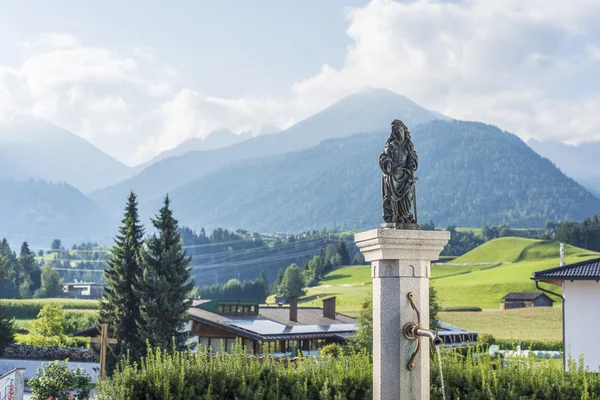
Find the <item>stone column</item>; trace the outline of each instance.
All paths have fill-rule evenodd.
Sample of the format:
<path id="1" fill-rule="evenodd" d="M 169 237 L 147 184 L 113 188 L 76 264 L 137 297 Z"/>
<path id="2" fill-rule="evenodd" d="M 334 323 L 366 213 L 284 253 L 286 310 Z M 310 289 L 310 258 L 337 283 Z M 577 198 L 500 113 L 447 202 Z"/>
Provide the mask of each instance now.
<path id="1" fill-rule="evenodd" d="M 424 328 L 429 328 L 429 290 L 430 262 L 437 259 L 450 237 L 450 231 L 428 231 L 379 228 L 374 230 L 363 232 L 355 235 L 355 242 L 367 261 L 371 262 L 373 282 L 373 400 L 396 400 L 429 399 L 430 382 L 429 349 L 429 339 L 421 338 L 421 349 L 415 360 L 415 367 L 412 371 L 408 369 L 409 360 L 417 345 L 417 340 L 407 340 L 401 331 L 406 322 L 417 322 L 417 316 L 408 299 L 408 293 L 412 292 L 415 296 L 414 302 L 421 315 L 421 323 Z"/>

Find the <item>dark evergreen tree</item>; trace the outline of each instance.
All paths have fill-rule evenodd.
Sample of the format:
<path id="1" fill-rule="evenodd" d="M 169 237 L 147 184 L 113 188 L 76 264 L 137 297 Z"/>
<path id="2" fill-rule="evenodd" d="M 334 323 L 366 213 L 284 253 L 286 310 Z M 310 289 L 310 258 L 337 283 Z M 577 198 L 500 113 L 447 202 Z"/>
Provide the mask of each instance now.
<path id="1" fill-rule="evenodd" d="M 143 243 L 144 229 L 139 219 L 136 195 L 132 192 L 129 196 L 119 233 L 115 238 L 112 250 L 112 258 L 107 262 L 108 268 L 104 271 L 106 282 L 100 309 L 100 321 L 109 325 L 110 336 L 118 340 L 118 344 L 111 347 L 109 362 L 110 369 L 123 356 L 129 353 L 131 359 L 136 360 L 144 354 L 145 348 L 145 339 L 138 334 L 138 324 L 140 320 L 140 300 L 134 287 L 141 272 L 139 261 L 140 250 Z"/>
<path id="2" fill-rule="evenodd" d="M 18 298 L 18 274 L 19 272 L 17 256 L 11 249 L 6 239 L 4 239 L 0 244 L 0 267 L 2 267 L 3 273 L 3 279 L 1 283 L 0 293 L 2 298 Z"/>
<path id="3" fill-rule="evenodd" d="M 19 290 L 20 298 L 30 298 L 33 296 L 33 292 L 40 286 L 35 287 L 32 277 L 41 276 L 41 271 L 35 259 L 35 254 L 30 250 L 27 242 L 23 242 L 18 259 L 19 269 Z"/>
<path id="4" fill-rule="evenodd" d="M 346 243 L 343 239 L 338 243 L 337 250 L 337 251 L 340 257 L 340 264 L 344 266 L 350 265 L 351 261 L 347 248 Z"/>
<path id="5" fill-rule="evenodd" d="M 139 325 L 140 334 L 147 340 L 152 347 L 160 347 L 166 350 L 172 350 L 174 345 L 179 350 L 186 349 L 188 334 L 182 330 L 188 318 L 188 310 L 191 305 L 189 295 L 194 286 L 194 282 L 190 280 L 190 268 L 191 257 L 186 254 L 182 247 L 182 242 L 178 229 L 178 224 L 173 215 L 167 195 L 158 216 L 152 221 L 157 232 L 147 239 L 145 245 L 142 249 L 140 258 L 143 271 L 138 280 L 138 289 L 140 300 L 141 321 Z"/>
<path id="6" fill-rule="evenodd" d="M 0 306 L 0 356 L 6 346 L 14 341 L 14 337 L 15 329 L 13 320 L 6 314 L 2 306 Z M 4 275 L 4 263 L 6 259 L 5 259 L 0 252 L 0 285 L 3 281 Z M 0 243 L 0 246 L 3 246 L 3 243 Z"/>

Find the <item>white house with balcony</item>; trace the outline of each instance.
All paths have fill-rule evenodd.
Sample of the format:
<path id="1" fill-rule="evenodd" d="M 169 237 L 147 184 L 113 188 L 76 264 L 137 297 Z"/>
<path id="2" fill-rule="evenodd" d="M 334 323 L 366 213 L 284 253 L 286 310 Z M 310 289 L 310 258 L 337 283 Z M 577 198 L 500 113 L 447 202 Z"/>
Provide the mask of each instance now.
<path id="1" fill-rule="evenodd" d="M 598 371 L 600 367 L 600 347 L 598 343 L 598 332 L 600 332 L 600 258 L 558 267 L 534 273 L 533 279 L 540 290 L 547 291 L 540 287 L 539 282 L 562 287 L 562 294 L 554 293 L 563 298 L 563 346 L 565 357 L 565 368 L 569 368 L 566 362 L 569 356 L 576 359 L 583 355 L 585 366 L 591 370 Z"/>

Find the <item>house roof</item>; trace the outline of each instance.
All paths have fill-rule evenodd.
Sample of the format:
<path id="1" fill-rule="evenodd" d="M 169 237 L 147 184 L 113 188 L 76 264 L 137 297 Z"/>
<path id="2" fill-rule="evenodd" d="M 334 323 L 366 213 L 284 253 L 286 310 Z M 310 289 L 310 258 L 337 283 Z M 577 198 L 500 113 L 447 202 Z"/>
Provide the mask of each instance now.
<path id="1" fill-rule="evenodd" d="M 533 279 L 537 281 L 551 281 L 574 280 L 600 280 L 600 258 L 593 259 L 545 270 L 536 272 L 534 274 Z"/>
<path id="2" fill-rule="evenodd" d="M 510 292 L 500 299 L 503 301 L 532 301 L 536 299 L 541 296 L 547 297 L 554 302 L 550 297 L 545 294 L 541 292 Z"/>
<path id="3" fill-rule="evenodd" d="M 325 318 L 322 314 L 322 309 L 318 308 L 298 307 L 297 312 L 297 321 L 289 321 L 289 307 L 259 307 L 259 314 L 222 314 L 196 307 L 190 307 L 189 312 L 191 319 L 246 337 L 257 340 L 302 339 L 337 337 L 344 337 L 354 333 L 357 329 L 356 319 L 342 314 L 336 313 L 336 319 Z"/>

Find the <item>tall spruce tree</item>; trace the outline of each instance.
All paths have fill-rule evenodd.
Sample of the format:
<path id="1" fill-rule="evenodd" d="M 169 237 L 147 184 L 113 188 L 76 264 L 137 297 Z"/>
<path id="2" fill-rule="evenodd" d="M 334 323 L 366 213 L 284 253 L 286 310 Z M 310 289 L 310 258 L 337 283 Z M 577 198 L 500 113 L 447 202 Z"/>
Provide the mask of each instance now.
<path id="1" fill-rule="evenodd" d="M 152 220 L 156 233 L 149 237 L 141 251 L 141 262 L 143 269 L 143 274 L 139 277 L 138 286 L 141 304 L 140 308 L 142 320 L 139 326 L 142 335 L 152 347 L 160 347 L 166 350 L 170 350 L 174 347 L 180 350 L 186 349 L 188 334 L 182 331 L 188 318 L 188 310 L 192 302 L 189 295 L 195 285 L 190 279 L 190 263 L 191 259 L 182 248 L 182 242 L 178 229 L 178 224 L 173 215 L 168 196 L 165 196 L 164 204 L 156 218 Z"/>
<path id="2" fill-rule="evenodd" d="M 140 320 L 140 299 L 134 287 L 141 272 L 139 261 L 140 250 L 143 243 L 144 229 L 139 219 L 137 197 L 132 191 L 128 198 L 123 220 L 118 234 L 115 238 L 111 258 L 107 263 L 109 267 L 104 271 L 106 282 L 100 307 L 100 322 L 109 324 L 109 332 L 112 337 L 118 340 L 118 344 L 111 347 L 110 356 L 108 361 L 109 369 L 112 369 L 116 362 L 129 353 L 130 360 L 138 360 L 144 353 L 146 344 L 144 338 L 138 334 L 138 324 Z"/>
<path id="3" fill-rule="evenodd" d="M 33 292 L 38 288 L 34 286 L 34 283 L 31 276 L 40 275 L 41 273 L 39 266 L 35 259 L 35 254 L 30 249 L 27 242 L 23 242 L 18 259 L 20 270 L 19 290 L 20 298 L 30 298 L 33 296 Z"/>

